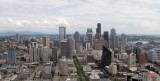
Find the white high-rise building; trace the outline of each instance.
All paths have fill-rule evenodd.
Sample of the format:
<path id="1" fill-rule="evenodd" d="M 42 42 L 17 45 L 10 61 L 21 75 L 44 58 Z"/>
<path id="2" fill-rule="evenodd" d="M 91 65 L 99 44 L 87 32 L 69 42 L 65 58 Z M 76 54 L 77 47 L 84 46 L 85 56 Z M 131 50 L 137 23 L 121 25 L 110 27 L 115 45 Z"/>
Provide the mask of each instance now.
<path id="1" fill-rule="evenodd" d="M 136 54 L 131 53 L 130 55 L 129 53 L 128 59 L 128 63 L 129 67 L 136 67 Z"/>
<path id="2" fill-rule="evenodd" d="M 40 48 L 40 53 L 41 61 L 44 62 L 48 62 L 50 60 L 49 55 L 49 50 L 47 46 L 43 47 Z"/>
<path id="3" fill-rule="evenodd" d="M 39 55 L 39 48 L 29 48 L 29 62 L 39 62 L 39 58 L 40 60 Z"/>
<path id="4" fill-rule="evenodd" d="M 66 27 L 59 27 L 59 39 L 60 43 L 62 40 L 66 39 Z"/>

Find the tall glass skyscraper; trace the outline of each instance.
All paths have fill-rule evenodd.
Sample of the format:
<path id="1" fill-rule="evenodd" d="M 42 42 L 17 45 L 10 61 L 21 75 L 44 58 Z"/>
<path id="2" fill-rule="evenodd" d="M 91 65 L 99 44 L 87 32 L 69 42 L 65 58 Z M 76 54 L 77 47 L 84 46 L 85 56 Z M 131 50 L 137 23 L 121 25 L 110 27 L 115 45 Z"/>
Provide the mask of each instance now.
<path id="1" fill-rule="evenodd" d="M 96 30 L 96 34 L 95 38 L 98 39 L 102 38 L 101 37 L 101 23 L 98 23 L 97 26 Z"/>
<path id="2" fill-rule="evenodd" d="M 103 51 L 102 58 L 101 62 L 103 66 L 109 66 L 111 64 L 112 60 L 112 53 L 109 49 L 104 46 L 103 47 Z"/>
<path id="3" fill-rule="evenodd" d="M 14 63 L 16 60 L 16 51 L 14 46 L 10 46 L 8 52 L 8 59 L 9 63 Z"/>

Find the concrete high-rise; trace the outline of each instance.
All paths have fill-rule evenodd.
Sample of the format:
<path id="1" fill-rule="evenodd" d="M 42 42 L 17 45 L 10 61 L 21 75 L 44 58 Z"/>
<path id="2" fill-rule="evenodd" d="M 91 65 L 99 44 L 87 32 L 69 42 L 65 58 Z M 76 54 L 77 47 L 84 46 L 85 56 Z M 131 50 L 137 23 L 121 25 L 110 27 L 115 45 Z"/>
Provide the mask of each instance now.
<path id="1" fill-rule="evenodd" d="M 19 33 L 17 33 L 16 36 L 16 40 L 19 41 Z"/>
<path id="2" fill-rule="evenodd" d="M 116 31 L 113 27 L 111 30 L 110 41 L 110 49 L 111 47 L 114 51 L 116 49 L 114 48 L 118 48 L 118 36 L 116 35 Z"/>
<path id="3" fill-rule="evenodd" d="M 62 40 L 66 39 L 66 27 L 59 27 L 59 39 L 60 43 Z"/>
<path id="4" fill-rule="evenodd" d="M 98 23 L 97 25 L 96 32 L 95 39 L 100 39 L 101 37 L 101 23 Z"/>
<path id="5" fill-rule="evenodd" d="M 92 34 L 93 36 L 92 28 L 88 28 L 86 33 L 87 39 L 87 43 L 90 43 L 91 48 L 92 46 L 93 42 L 93 38 Z"/>
<path id="6" fill-rule="evenodd" d="M 68 35 L 67 42 L 67 58 L 68 58 L 72 59 L 74 54 L 75 46 L 75 41 L 73 37 L 71 36 L 73 35 Z"/>
<path id="7" fill-rule="evenodd" d="M 128 63 L 129 67 L 136 67 L 136 54 L 131 53 L 130 55 L 129 53 L 128 59 Z"/>
<path id="8" fill-rule="evenodd" d="M 127 43 L 127 39 L 125 34 L 123 34 L 125 33 L 121 34 L 121 52 L 124 53 L 126 52 L 125 48 Z"/>
<path id="9" fill-rule="evenodd" d="M 66 58 L 64 57 L 66 56 L 62 57 L 63 58 L 59 59 L 59 69 L 60 73 L 59 71 L 60 75 L 68 75 L 68 71 L 69 73 L 68 68 L 68 62 Z"/>
<path id="10" fill-rule="evenodd" d="M 104 36 L 103 34 L 104 42 L 105 46 L 108 47 L 109 47 L 109 35 L 108 31 L 104 31 Z"/>
<path id="11" fill-rule="evenodd" d="M 49 62 L 50 59 L 49 54 L 49 49 L 46 45 L 45 47 L 41 48 L 42 52 L 42 62 Z"/>
<path id="12" fill-rule="evenodd" d="M 104 45 L 104 40 L 95 40 L 94 43 L 94 49 L 97 50 L 102 50 L 102 48 L 105 44 Z"/>
<path id="13" fill-rule="evenodd" d="M 37 42 L 32 42 L 29 44 L 29 48 L 38 48 L 38 46 Z"/>
<path id="14" fill-rule="evenodd" d="M 75 43 L 79 43 L 80 41 L 80 35 L 78 31 L 77 30 L 74 34 Z"/>
<path id="15" fill-rule="evenodd" d="M 60 42 L 61 46 L 60 49 L 61 47 L 61 56 L 63 56 L 67 57 L 67 46 L 68 48 L 67 44 L 67 40 L 63 40 Z"/>
<path id="16" fill-rule="evenodd" d="M 47 46 L 49 49 L 50 45 L 50 37 L 46 36 L 44 36 L 43 38 L 42 36 L 43 42 L 43 46 Z"/>
<path id="17" fill-rule="evenodd" d="M 29 48 L 29 61 L 30 63 L 35 62 L 39 62 L 39 58 L 40 60 L 39 55 L 39 48 L 35 48 L 31 47 L 33 48 Z"/>

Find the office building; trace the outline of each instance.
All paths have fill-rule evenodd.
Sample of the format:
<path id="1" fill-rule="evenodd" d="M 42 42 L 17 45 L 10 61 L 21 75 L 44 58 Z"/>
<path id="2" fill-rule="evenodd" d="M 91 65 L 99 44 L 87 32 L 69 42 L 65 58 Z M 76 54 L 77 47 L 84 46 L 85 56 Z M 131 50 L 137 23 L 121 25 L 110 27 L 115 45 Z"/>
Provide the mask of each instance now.
<path id="1" fill-rule="evenodd" d="M 46 63 L 44 66 L 44 71 L 45 75 L 50 75 L 51 73 L 52 67 L 51 63 Z"/>
<path id="2" fill-rule="evenodd" d="M 126 48 L 125 50 L 127 43 L 127 39 L 125 34 L 121 34 L 121 53 L 125 53 L 126 52 Z"/>
<path id="3" fill-rule="evenodd" d="M 132 53 L 128 55 L 128 63 L 129 67 L 136 67 L 136 54 Z"/>
<path id="4" fill-rule="evenodd" d="M 112 53 L 109 49 L 104 46 L 103 45 L 102 57 L 101 62 L 103 66 L 109 66 L 111 64 L 112 58 Z"/>
<path id="5" fill-rule="evenodd" d="M 46 62 L 45 63 L 50 61 L 49 52 L 49 50 L 48 46 L 46 46 L 42 48 L 42 62 Z"/>
<path id="6" fill-rule="evenodd" d="M 68 35 L 67 42 L 67 58 L 68 58 L 72 59 L 74 54 L 75 46 L 75 41 L 73 37 L 72 39 L 72 35 Z"/>
<path id="7" fill-rule="evenodd" d="M 138 60 L 137 58 L 138 62 L 139 63 L 145 63 L 146 59 L 146 54 L 144 53 L 140 53 L 136 54 L 138 55 Z"/>
<path id="8" fill-rule="evenodd" d="M 20 40 L 19 37 L 19 33 L 17 33 L 16 36 L 16 40 L 19 41 Z"/>
<path id="9" fill-rule="evenodd" d="M 109 72 L 112 74 L 117 74 L 117 64 L 116 63 L 112 63 L 109 67 Z"/>
<path id="10" fill-rule="evenodd" d="M 61 43 L 61 56 L 63 56 L 67 57 L 67 46 L 68 48 L 67 44 L 67 40 L 62 40 Z"/>
<path id="11" fill-rule="evenodd" d="M 92 28 L 88 28 L 86 34 L 87 39 L 87 43 L 90 43 L 91 48 L 92 47 L 93 41 L 93 37 L 92 33 L 93 35 Z"/>
<path id="12" fill-rule="evenodd" d="M 83 46 L 82 48 L 82 43 L 76 43 L 76 48 L 75 46 L 76 52 L 76 54 L 80 54 L 82 52 Z"/>
<path id="13" fill-rule="evenodd" d="M 109 47 L 109 35 L 108 31 L 104 31 L 103 40 L 104 38 L 104 43 L 106 47 Z"/>
<path id="14" fill-rule="evenodd" d="M 86 50 L 90 49 L 91 47 L 90 43 L 86 43 Z"/>
<path id="15" fill-rule="evenodd" d="M 49 61 L 50 60 L 49 53 L 49 48 L 47 46 L 43 47 L 45 46 L 41 46 L 40 45 L 39 50 L 40 61 L 45 63 Z"/>
<path id="16" fill-rule="evenodd" d="M 104 40 L 95 40 L 94 43 L 94 49 L 97 50 L 102 50 L 102 48 L 104 45 Z"/>
<path id="17" fill-rule="evenodd" d="M 16 61 L 16 50 L 14 46 L 10 46 L 8 49 L 8 63 L 15 63 Z"/>
<path id="18" fill-rule="evenodd" d="M 43 42 L 43 46 L 47 46 L 49 49 L 50 45 L 50 37 L 46 36 L 44 36 L 43 38 L 42 36 Z"/>
<path id="19" fill-rule="evenodd" d="M 154 62 L 158 61 L 158 55 L 156 51 L 155 50 L 151 50 L 148 54 L 147 52 L 147 58 L 149 61 Z"/>
<path id="20" fill-rule="evenodd" d="M 59 58 L 59 69 L 60 73 L 59 71 L 60 75 L 68 75 L 69 70 L 68 69 L 68 62 L 66 58 L 65 57 L 64 55 L 60 60 Z"/>
<path id="21" fill-rule="evenodd" d="M 60 43 L 62 40 L 66 39 L 66 27 L 59 27 L 59 39 Z"/>
<path id="22" fill-rule="evenodd" d="M 74 34 L 75 43 L 79 43 L 80 41 L 80 35 L 78 31 L 77 30 Z"/>
<path id="23" fill-rule="evenodd" d="M 110 49 L 111 47 L 114 51 L 116 47 L 117 49 L 118 47 L 118 37 L 116 33 L 116 31 L 113 27 L 111 30 L 110 41 Z"/>
<path id="24" fill-rule="evenodd" d="M 39 48 L 29 48 L 29 61 L 30 63 L 35 62 L 39 62 L 39 58 L 40 60 L 39 55 Z"/>
<path id="25" fill-rule="evenodd" d="M 53 47 L 52 50 L 52 60 L 53 62 L 57 62 L 58 49 L 59 48 Z"/>
<path id="26" fill-rule="evenodd" d="M 100 39 L 101 37 L 101 23 L 98 23 L 97 25 L 96 32 L 95 39 Z"/>
<path id="27" fill-rule="evenodd" d="M 38 48 L 38 46 L 37 42 L 32 42 L 29 44 L 29 48 Z"/>

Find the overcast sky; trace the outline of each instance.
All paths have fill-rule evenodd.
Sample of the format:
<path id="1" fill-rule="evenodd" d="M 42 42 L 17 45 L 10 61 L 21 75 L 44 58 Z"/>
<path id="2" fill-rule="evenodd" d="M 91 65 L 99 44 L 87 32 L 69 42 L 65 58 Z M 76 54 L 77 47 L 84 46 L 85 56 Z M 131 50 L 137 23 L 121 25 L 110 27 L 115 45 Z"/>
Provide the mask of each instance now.
<path id="1" fill-rule="evenodd" d="M 49 33 L 54 33 L 52 34 L 58 33 L 58 30 L 59 26 L 66 26 L 67 30 L 67 33 L 73 33 L 78 30 L 80 33 L 84 33 L 88 30 L 86 29 L 91 27 L 95 34 L 97 23 L 101 23 L 102 25 L 102 32 L 105 31 L 109 31 L 113 27 L 115 28 L 117 33 L 119 34 L 123 33 L 130 34 L 160 34 L 160 0 L 0 0 L 0 31 L 8 30 L 21 31 L 31 31 Z"/>

